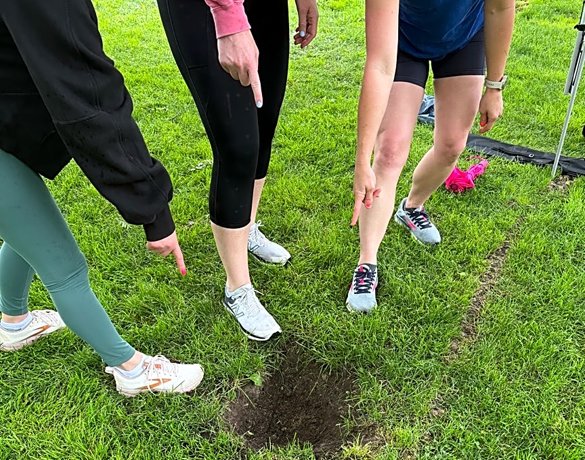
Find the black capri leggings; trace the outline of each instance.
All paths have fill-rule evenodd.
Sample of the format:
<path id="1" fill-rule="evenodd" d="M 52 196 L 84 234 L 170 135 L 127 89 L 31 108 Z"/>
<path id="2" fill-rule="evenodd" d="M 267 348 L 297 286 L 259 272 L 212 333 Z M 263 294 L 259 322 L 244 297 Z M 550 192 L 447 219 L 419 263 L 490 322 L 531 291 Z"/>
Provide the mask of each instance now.
<path id="1" fill-rule="evenodd" d="M 217 42 L 214 22 L 209 8 L 203 0 L 158 0 L 162 20 L 175 59 L 196 103 L 213 150 L 214 161 L 209 200 L 210 216 L 213 223 L 224 228 L 242 228 L 249 224 L 250 220 L 254 181 L 265 177 L 268 169 L 273 139 L 285 93 L 289 54 L 288 5 L 286 0 L 245 0 L 245 7 L 260 54 L 259 71 L 264 101 L 264 107 L 257 110 L 251 88 L 243 86 L 222 69 L 218 61 Z"/>

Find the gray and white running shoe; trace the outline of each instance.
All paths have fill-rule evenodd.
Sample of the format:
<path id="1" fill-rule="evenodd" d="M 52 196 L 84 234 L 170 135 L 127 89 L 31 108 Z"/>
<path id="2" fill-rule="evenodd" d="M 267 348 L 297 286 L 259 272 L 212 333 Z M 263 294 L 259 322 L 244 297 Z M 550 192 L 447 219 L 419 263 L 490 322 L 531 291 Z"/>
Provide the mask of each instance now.
<path id="1" fill-rule="evenodd" d="M 256 295 L 255 291 L 251 284 L 246 284 L 230 294 L 226 288 L 225 296 L 223 302 L 225 308 L 235 317 L 243 331 L 245 332 L 249 339 L 256 341 L 267 341 L 274 335 L 282 332 L 280 327 L 276 321 L 260 302 Z"/>
<path id="2" fill-rule="evenodd" d="M 372 311 L 377 306 L 376 295 L 376 290 L 378 283 L 377 266 L 372 264 L 361 264 L 355 269 L 349 292 L 347 297 L 346 304 L 348 310 L 353 312 L 368 313 Z"/>
<path id="3" fill-rule="evenodd" d="M 424 208 L 405 208 L 407 198 L 402 200 L 402 201 L 394 217 L 395 221 L 406 228 L 411 234 L 415 240 L 423 244 L 434 245 L 441 243 L 441 237 L 439 231 L 431 221 Z"/>
<path id="4" fill-rule="evenodd" d="M 260 230 L 261 222 L 255 223 L 251 226 L 248 241 L 248 251 L 261 260 L 268 263 L 285 265 L 290 260 L 291 256 L 289 252 L 281 246 L 267 239 L 265 235 Z"/>

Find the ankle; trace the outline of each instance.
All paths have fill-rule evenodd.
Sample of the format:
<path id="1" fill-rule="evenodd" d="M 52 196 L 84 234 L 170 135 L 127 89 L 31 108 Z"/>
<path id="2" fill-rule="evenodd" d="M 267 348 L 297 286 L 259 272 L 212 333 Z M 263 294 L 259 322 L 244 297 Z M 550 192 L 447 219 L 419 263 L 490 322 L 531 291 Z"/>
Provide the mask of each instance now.
<path id="1" fill-rule="evenodd" d="M 426 200 L 415 196 L 415 197 L 408 196 L 405 202 L 404 207 L 406 209 L 416 209 L 424 207 Z"/>
<path id="2" fill-rule="evenodd" d="M 415 209 L 419 207 L 413 200 L 407 199 L 405 203 L 404 204 L 404 209 L 406 210 L 411 209 Z"/>
<path id="3" fill-rule="evenodd" d="M 377 260 L 376 256 L 372 256 L 374 257 L 360 257 L 359 260 L 358 265 L 360 265 L 367 264 L 376 266 L 377 264 Z"/>
<path id="4" fill-rule="evenodd" d="M 240 282 L 233 282 L 228 279 L 226 283 L 226 290 L 231 293 L 235 292 L 237 290 L 242 287 L 246 285 L 251 284 L 251 282 L 250 278 L 246 278 L 248 279 L 241 279 L 237 280 Z"/>
<path id="5" fill-rule="evenodd" d="M 135 352 L 135 353 L 131 359 L 118 366 L 121 369 L 128 372 L 135 370 L 138 366 L 140 366 L 145 358 L 145 355 L 139 352 Z"/>
<path id="6" fill-rule="evenodd" d="M 24 321 L 29 317 L 30 313 L 26 311 L 26 313 L 21 315 L 15 316 L 11 316 L 4 313 L 2 313 L 1 321 L 4 323 L 9 324 L 16 324 L 20 323 Z"/>
<path id="7" fill-rule="evenodd" d="M 13 332 L 21 331 L 28 327 L 33 321 L 33 316 L 29 313 L 24 315 L 14 316 L 2 315 L 2 319 L 0 322 L 0 326 L 3 330 Z M 8 321 L 5 320 L 8 319 Z"/>

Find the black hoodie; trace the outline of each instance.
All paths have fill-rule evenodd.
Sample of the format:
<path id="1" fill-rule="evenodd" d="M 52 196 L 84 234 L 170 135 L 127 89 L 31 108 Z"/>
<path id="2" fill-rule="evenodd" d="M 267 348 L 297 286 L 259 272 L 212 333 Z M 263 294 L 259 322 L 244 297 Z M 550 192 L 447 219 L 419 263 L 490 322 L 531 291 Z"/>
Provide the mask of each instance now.
<path id="1" fill-rule="evenodd" d="M 149 242 L 169 236 L 175 229 L 168 203 L 172 198 L 172 183 L 165 168 L 150 156 L 140 131 L 132 117 L 133 104 L 121 75 L 104 52 L 91 0 L 0 0 L 0 148 L 18 158 L 39 174 L 51 179 L 73 158 L 98 191 L 115 206 L 127 223 L 143 225 Z"/>

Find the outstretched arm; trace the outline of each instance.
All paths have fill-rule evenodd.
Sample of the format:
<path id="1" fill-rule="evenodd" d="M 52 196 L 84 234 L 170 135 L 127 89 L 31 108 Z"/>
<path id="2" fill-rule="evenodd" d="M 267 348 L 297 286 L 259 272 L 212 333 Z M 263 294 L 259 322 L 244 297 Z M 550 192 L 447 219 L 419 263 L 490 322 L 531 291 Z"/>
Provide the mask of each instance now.
<path id="1" fill-rule="evenodd" d="M 175 232 L 175 227 L 168 204 L 172 196 L 172 185 L 168 173 L 160 163 L 150 156 L 141 133 L 132 116 L 133 105 L 120 74 L 103 51 L 101 39 L 93 11 L 83 2 L 21 0 L 17 2 L 0 2 L 0 13 L 63 142 L 71 155 L 98 191 L 115 206 L 124 219 L 129 223 L 143 225 L 150 248 L 158 253 L 173 253 L 182 272 L 185 268 Z"/>
<path id="2" fill-rule="evenodd" d="M 493 81 L 499 81 L 503 78 L 512 38 L 515 14 L 515 0 L 485 0 L 485 37 L 487 72 L 487 79 Z M 495 89 L 486 89 L 480 104 L 481 119 L 480 124 L 480 133 L 488 132 L 503 112 L 503 104 L 502 91 Z"/>
<path id="3" fill-rule="evenodd" d="M 366 0 L 366 39 L 367 55 L 358 114 L 358 135 L 355 170 L 354 191 L 355 200 L 352 221 L 352 225 L 356 225 L 362 205 L 371 207 L 374 197 L 380 192 L 376 187 L 375 175 L 371 167 L 372 155 L 376 139 L 388 102 L 395 72 L 398 44 L 398 22 L 399 0 Z"/>

